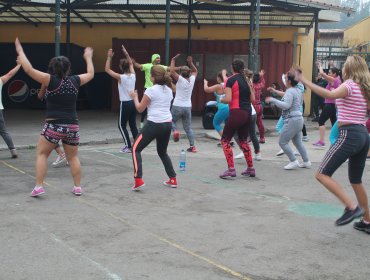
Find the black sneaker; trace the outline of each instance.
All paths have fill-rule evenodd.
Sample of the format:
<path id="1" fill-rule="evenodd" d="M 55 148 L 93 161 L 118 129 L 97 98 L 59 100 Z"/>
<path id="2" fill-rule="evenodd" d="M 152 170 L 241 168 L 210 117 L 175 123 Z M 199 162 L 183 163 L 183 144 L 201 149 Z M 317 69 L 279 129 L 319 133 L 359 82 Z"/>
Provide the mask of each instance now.
<path id="1" fill-rule="evenodd" d="M 363 216 L 364 215 L 364 211 L 361 207 L 357 206 L 354 210 L 351 210 L 347 208 L 345 208 L 343 215 L 338 219 L 337 219 L 335 223 L 338 227 L 339 226 L 345 225 L 351 222 L 355 219 Z"/>
<path id="2" fill-rule="evenodd" d="M 353 227 L 357 230 L 366 232 L 366 233 L 370 234 L 370 223 L 365 223 L 362 218 L 359 222 L 355 222 L 353 225 Z"/>

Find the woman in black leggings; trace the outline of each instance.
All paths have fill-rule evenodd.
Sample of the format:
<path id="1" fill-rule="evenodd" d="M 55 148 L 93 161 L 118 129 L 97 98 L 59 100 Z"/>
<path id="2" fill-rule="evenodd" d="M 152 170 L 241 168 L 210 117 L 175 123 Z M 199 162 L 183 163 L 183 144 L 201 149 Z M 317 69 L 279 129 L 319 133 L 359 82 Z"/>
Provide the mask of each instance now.
<path id="1" fill-rule="evenodd" d="M 133 157 L 134 173 L 135 183 L 131 190 L 137 190 L 141 187 L 146 186 L 142 178 L 142 162 L 141 151 L 155 139 L 157 143 L 157 152 L 162 161 L 169 179 L 168 181 L 164 182 L 164 185 L 174 188 L 177 187 L 176 173 L 175 172 L 170 158 L 167 153 L 167 149 L 171 133 L 172 123 L 172 116 L 170 110 L 171 102 L 173 98 L 172 88 L 172 81 L 169 75 L 163 67 L 159 66 L 153 66 L 151 69 L 151 78 L 154 84 L 154 85 L 146 90 L 142 99 L 139 103 L 137 92 L 133 90 L 130 94 L 134 101 L 136 109 L 139 113 L 143 112 L 147 107 L 148 110 L 147 121 L 142 130 L 134 142 L 132 151 Z"/>

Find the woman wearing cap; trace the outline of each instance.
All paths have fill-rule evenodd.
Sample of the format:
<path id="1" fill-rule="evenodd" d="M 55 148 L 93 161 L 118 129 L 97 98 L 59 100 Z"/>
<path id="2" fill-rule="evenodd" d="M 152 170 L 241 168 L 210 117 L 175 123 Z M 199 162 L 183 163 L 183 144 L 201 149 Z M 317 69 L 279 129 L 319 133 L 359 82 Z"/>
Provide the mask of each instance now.
<path id="1" fill-rule="evenodd" d="M 167 72 L 168 68 L 168 67 L 160 64 L 161 60 L 161 58 L 159 54 L 153 54 L 151 58 L 151 62 L 149 63 L 141 64 L 134 61 L 134 66 L 144 72 L 145 78 L 144 91 L 152 86 L 153 86 L 153 84 L 151 80 L 151 68 L 156 65 L 163 67 Z M 147 110 L 145 109 L 141 114 L 140 130 L 141 129 L 143 128 L 145 119 L 147 115 Z"/>
<path id="2" fill-rule="evenodd" d="M 190 146 L 187 150 L 189 152 L 196 153 L 195 140 L 193 132 L 191 128 L 191 118 L 192 116 L 191 111 L 192 105 L 191 98 L 194 85 L 198 71 L 194 64 L 191 56 L 187 57 L 187 61 L 191 69 L 187 66 L 180 67 L 180 76 L 175 70 L 175 63 L 180 54 L 178 54 L 172 58 L 171 63 L 170 72 L 173 79 L 177 81 L 176 86 L 176 93 L 171 111 L 172 117 L 172 127 L 174 140 L 175 142 L 179 141 L 179 132 L 177 129 L 176 124 L 177 120 L 181 119 L 182 121 L 183 127 L 186 133 Z"/>
<path id="3" fill-rule="evenodd" d="M 46 117 L 44 126 L 37 147 L 36 172 L 36 185 L 30 195 L 35 197 L 45 193 L 43 186 L 45 177 L 47 172 L 47 160 L 51 152 L 55 148 L 59 141 L 62 141 L 66 156 L 69 163 L 74 183 L 72 193 L 76 195 L 82 195 L 81 181 L 81 171 L 80 162 L 78 156 L 79 132 L 79 127 L 76 109 L 76 104 L 79 87 L 90 81 L 94 76 L 94 69 L 92 60 L 93 50 L 89 47 L 85 48 L 83 56 L 87 65 L 87 73 L 78 75 L 68 76 L 71 65 L 69 59 L 63 56 L 55 57 L 50 60 L 47 74 L 33 68 L 26 56 L 20 43 L 17 37 L 15 44 L 18 57 L 18 61 L 22 66 L 24 70 L 31 78 L 48 88 L 45 95 L 46 103 Z"/>

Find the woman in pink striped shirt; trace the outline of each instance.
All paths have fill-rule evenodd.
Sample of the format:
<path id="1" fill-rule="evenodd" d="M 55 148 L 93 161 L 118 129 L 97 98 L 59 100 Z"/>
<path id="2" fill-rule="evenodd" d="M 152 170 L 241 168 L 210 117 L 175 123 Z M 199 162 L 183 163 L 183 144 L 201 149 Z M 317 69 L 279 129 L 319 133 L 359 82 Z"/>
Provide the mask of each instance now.
<path id="1" fill-rule="evenodd" d="M 344 83 L 331 92 L 328 90 L 320 87 L 307 80 L 297 72 L 297 78 L 309 88 L 322 97 L 335 99 L 338 113 L 338 118 L 339 136 L 336 142 L 330 148 L 324 157 L 316 174 L 316 179 L 338 198 L 345 206 L 344 214 L 334 223 L 338 226 L 347 224 L 357 218 L 363 217 L 361 221 L 354 223 L 354 228 L 358 230 L 366 232 L 370 234 L 370 219 L 367 195 L 366 191 L 362 183 L 362 177 L 366 161 L 366 158 L 369 147 L 369 136 L 366 127 L 366 114 L 367 108 L 370 108 L 370 74 L 365 61 L 362 57 L 354 55 L 347 58 L 342 70 Z M 332 178 L 333 173 L 349 158 L 348 169 L 348 177 L 356 196 L 358 203 L 352 201 L 350 197 L 344 190 L 341 185 Z"/>

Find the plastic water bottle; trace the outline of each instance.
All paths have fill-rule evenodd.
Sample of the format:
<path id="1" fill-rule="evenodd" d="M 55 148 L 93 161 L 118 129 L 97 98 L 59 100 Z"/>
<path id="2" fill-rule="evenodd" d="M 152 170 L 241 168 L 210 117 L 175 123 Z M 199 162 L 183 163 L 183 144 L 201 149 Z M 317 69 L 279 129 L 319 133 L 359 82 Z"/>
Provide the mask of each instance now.
<path id="1" fill-rule="evenodd" d="M 180 172 L 185 172 L 186 166 L 186 153 L 184 149 L 182 150 L 181 150 L 179 158 L 179 168 Z"/>

